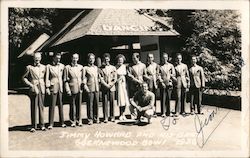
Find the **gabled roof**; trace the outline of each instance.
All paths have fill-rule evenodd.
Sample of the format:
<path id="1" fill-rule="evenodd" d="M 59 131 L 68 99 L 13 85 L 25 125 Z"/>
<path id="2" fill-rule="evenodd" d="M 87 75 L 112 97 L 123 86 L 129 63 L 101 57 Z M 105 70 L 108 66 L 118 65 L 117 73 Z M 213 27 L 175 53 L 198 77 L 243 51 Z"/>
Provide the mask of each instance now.
<path id="1" fill-rule="evenodd" d="M 137 10 L 133 9 L 94 9 L 86 12 L 81 12 L 69 22 L 68 26 L 66 25 L 60 32 L 56 34 L 41 47 L 40 50 L 46 45 L 52 46 L 56 46 L 86 36 L 94 36 L 98 35 L 105 36 L 142 36 L 146 35 L 169 36 L 176 36 L 180 34 L 175 31 L 172 27 L 164 23 L 159 20 L 145 14 L 140 14 Z M 161 26 L 160 29 L 156 26 Z"/>

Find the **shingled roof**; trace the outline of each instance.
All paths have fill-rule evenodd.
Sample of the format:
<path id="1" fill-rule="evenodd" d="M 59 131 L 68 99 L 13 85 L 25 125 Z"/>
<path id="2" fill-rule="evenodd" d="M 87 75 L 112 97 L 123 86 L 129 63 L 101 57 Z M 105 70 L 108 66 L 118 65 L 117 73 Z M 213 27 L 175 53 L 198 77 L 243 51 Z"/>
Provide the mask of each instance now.
<path id="1" fill-rule="evenodd" d="M 94 9 L 92 10 L 84 11 L 75 16 L 67 25 L 69 26 L 63 28 L 60 32 L 51 37 L 51 40 L 49 40 L 38 50 L 41 50 L 45 45 L 49 45 L 49 47 L 57 46 L 70 41 L 86 36 L 95 36 L 99 35 L 104 36 L 142 36 L 146 35 L 169 36 L 176 36 L 180 34 L 175 31 L 172 27 L 164 23 L 157 19 L 152 17 L 145 14 L 142 14 L 135 9 Z M 160 24 L 160 29 L 155 26 L 159 26 Z"/>

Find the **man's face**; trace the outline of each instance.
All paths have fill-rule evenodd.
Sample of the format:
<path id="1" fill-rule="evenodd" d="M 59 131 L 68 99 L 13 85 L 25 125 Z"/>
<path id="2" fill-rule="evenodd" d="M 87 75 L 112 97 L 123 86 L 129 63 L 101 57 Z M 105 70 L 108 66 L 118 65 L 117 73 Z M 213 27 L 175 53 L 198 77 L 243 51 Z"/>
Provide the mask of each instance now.
<path id="1" fill-rule="evenodd" d="M 163 58 L 164 63 L 167 63 L 168 61 L 168 56 L 169 55 L 165 54 L 164 53 Z"/>
<path id="2" fill-rule="evenodd" d="M 197 63 L 197 58 L 196 57 L 192 57 L 192 63 L 195 64 Z"/>
<path id="3" fill-rule="evenodd" d="M 154 57 L 153 54 L 148 54 L 148 60 L 149 62 L 153 62 L 154 61 Z"/>
<path id="4" fill-rule="evenodd" d="M 55 63 L 59 63 L 61 59 L 61 55 L 57 55 L 54 57 L 54 61 Z"/>
<path id="5" fill-rule="evenodd" d="M 124 62 L 123 58 L 121 57 L 119 58 L 118 59 L 117 64 L 120 65 L 122 65 Z"/>
<path id="6" fill-rule="evenodd" d="M 132 57 L 132 60 L 134 64 L 138 63 L 139 59 L 140 58 L 137 58 L 134 54 Z"/>
<path id="7" fill-rule="evenodd" d="M 177 56 L 177 61 L 180 63 L 182 60 L 182 56 L 180 55 Z"/>
<path id="8" fill-rule="evenodd" d="M 145 82 L 142 86 L 142 92 L 145 93 L 148 91 L 148 86 Z"/>
<path id="9" fill-rule="evenodd" d="M 110 62 L 110 58 L 109 57 L 105 57 L 104 59 L 105 63 L 109 63 Z"/>
<path id="10" fill-rule="evenodd" d="M 94 64 L 95 60 L 95 56 L 91 55 L 89 58 L 89 64 Z"/>
<path id="11" fill-rule="evenodd" d="M 72 63 L 77 64 L 77 63 L 79 59 L 79 58 L 78 54 L 74 54 L 72 57 Z"/>
<path id="12" fill-rule="evenodd" d="M 34 56 L 34 62 L 37 64 L 39 64 L 41 60 L 41 54 L 39 53 L 35 53 Z"/>

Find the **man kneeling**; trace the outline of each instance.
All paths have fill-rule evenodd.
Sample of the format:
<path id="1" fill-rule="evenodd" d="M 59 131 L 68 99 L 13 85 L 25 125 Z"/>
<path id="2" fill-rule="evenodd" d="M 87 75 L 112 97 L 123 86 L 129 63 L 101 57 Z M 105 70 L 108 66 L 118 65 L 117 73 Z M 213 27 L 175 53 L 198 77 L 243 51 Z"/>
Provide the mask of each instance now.
<path id="1" fill-rule="evenodd" d="M 145 81 L 142 85 L 142 89 L 140 91 L 136 92 L 134 96 L 130 101 L 131 101 L 131 105 L 135 107 L 137 111 L 137 119 L 136 124 L 140 123 L 140 120 L 141 116 L 148 118 L 148 122 L 150 125 L 151 121 L 151 118 L 153 114 L 154 113 L 153 108 L 155 101 L 155 97 L 154 93 L 150 92 L 148 89 L 148 85 Z"/>

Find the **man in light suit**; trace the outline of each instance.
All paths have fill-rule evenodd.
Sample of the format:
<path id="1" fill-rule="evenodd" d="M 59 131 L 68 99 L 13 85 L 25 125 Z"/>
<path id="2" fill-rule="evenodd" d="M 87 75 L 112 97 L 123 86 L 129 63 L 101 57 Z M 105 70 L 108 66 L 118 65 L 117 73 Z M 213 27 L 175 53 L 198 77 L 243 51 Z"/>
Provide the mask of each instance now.
<path id="1" fill-rule="evenodd" d="M 100 67 L 101 71 L 101 80 L 102 98 L 103 107 L 104 119 L 104 123 L 107 123 L 108 121 L 108 108 L 110 111 L 110 119 L 113 123 L 115 121 L 114 110 L 115 91 L 116 89 L 115 84 L 117 80 L 116 67 L 112 65 L 110 65 L 110 55 L 109 53 L 105 53 L 103 56 L 104 65 Z M 109 103 L 109 109 L 108 106 L 108 101 Z"/>
<path id="2" fill-rule="evenodd" d="M 63 78 L 64 64 L 61 64 L 60 62 L 61 58 L 61 54 L 59 53 L 55 53 L 53 57 L 53 60 L 52 64 L 48 64 L 46 68 L 46 90 L 47 94 L 52 96 L 52 103 L 49 109 L 49 124 L 48 129 L 52 129 L 54 124 L 54 112 L 57 101 L 58 99 L 59 104 L 58 106 L 60 122 L 62 127 L 64 128 L 67 126 L 64 124 L 63 107 L 62 99 L 63 87 Z"/>
<path id="3" fill-rule="evenodd" d="M 203 69 L 201 66 L 197 65 L 197 56 L 192 56 L 192 66 L 189 70 L 190 74 L 190 96 L 191 94 L 190 108 L 191 114 L 194 114 L 195 108 L 195 103 L 196 101 L 197 109 L 198 114 L 201 114 L 200 105 L 201 107 L 202 95 L 202 91 L 205 86 L 205 77 Z"/>
<path id="4" fill-rule="evenodd" d="M 186 64 L 182 63 L 182 56 L 181 54 L 177 54 L 177 65 L 175 66 L 176 76 L 177 81 L 176 82 L 176 90 L 177 94 L 176 99 L 175 113 L 178 118 L 179 112 L 184 115 L 185 115 L 185 111 L 186 97 L 186 93 L 189 89 L 190 85 L 190 80 L 188 68 Z"/>
<path id="5" fill-rule="evenodd" d="M 171 95 L 173 88 L 173 84 L 176 79 L 175 77 L 176 75 L 174 66 L 170 63 L 168 61 L 168 55 L 167 53 L 163 53 L 162 57 L 163 63 L 164 64 L 160 66 L 159 75 L 159 77 L 158 77 L 161 87 L 161 105 L 162 117 L 169 116 L 170 116 L 170 105 Z"/>
<path id="6" fill-rule="evenodd" d="M 128 67 L 128 75 L 130 83 L 130 89 L 129 94 L 131 99 L 132 98 L 136 92 L 140 89 L 141 89 L 141 85 L 144 81 L 143 78 L 146 73 L 146 65 L 140 61 L 139 53 L 133 53 L 132 58 L 133 63 Z M 136 111 L 134 107 L 132 106 L 130 106 L 131 117 L 132 119 L 136 119 Z"/>
<path id="7" fill-rule="evenodd" d="M 153 92 L 156 97 L 158 85 L 157 83 L 157 79 L 159 72 L 159 66 L 158 64 L 154 62 L 154 55 L 152 53 L 148 53 L 147 58 L 146 70 L 146 74 L 144 76 L 145 79 L 148 84 L 149 90 L 149 91 Z M 154 111 L 154 117 L 158 116 L 156 114 L 156 100 L 155 98 L 154 109 L 153 107 Z"/>
<path id="8" fill-rule="evenodd" d="M 40 62 L 42 58 L 41 53 L 37 52 L 34 55 L 34 65 L 29 65 L 26 67 L 26 71 L 22 78 L 23 78 L 24 83 L 30 87 L 30 91 L 31 109 L 31 119 L 32 127 L 30 131 L 31 132 L 35 132 L 37 128 L 37 108 L 39 112 L 39 122 L 41 129 L 41 130 L 45 131 L 44 118 L 44 105 L 45 87 L 45 83 L 44 78 L 45 80 L 46 69 L 45 65 L 41 64 Z"/>
<path id="9" fill-rule="evenodd" d="M 98 103 L 99 105 L 99 91 L 100 73 L 100 69 L 95 65 L 94 64 L 95 60 L 95 56 L 93 53 L 89 53 L 88 56 L 88 65 L 84 67 L 83 75 L 84 77 L 84 88 L 88 95 L 87 104 L 87 110 L 88 124 L 91 125 L 93 124 L 94 117 L 95 114 L 96 116 L 96 123 L 100 123 L 99 116 Z"/>
<path id="10" fill-rule="evenodd" d="M 76 53 L 75 52 L 72 56 L 72 61 L 71 65 L 67 65 L 65 68 L 64 76 L 65 88 L 66 92 L 70 97 L 70 113 L 71 127 L 75 127 L 76 125 L 77 122 L 79 127 L 83 126 L 82 125 L 82 115 L 81 111 L 82 107 L 81 105 L 82 101 L 82 93 L 83 73 L 83 66 L 79 64 L 78 65 L 79 55 Z"/>

